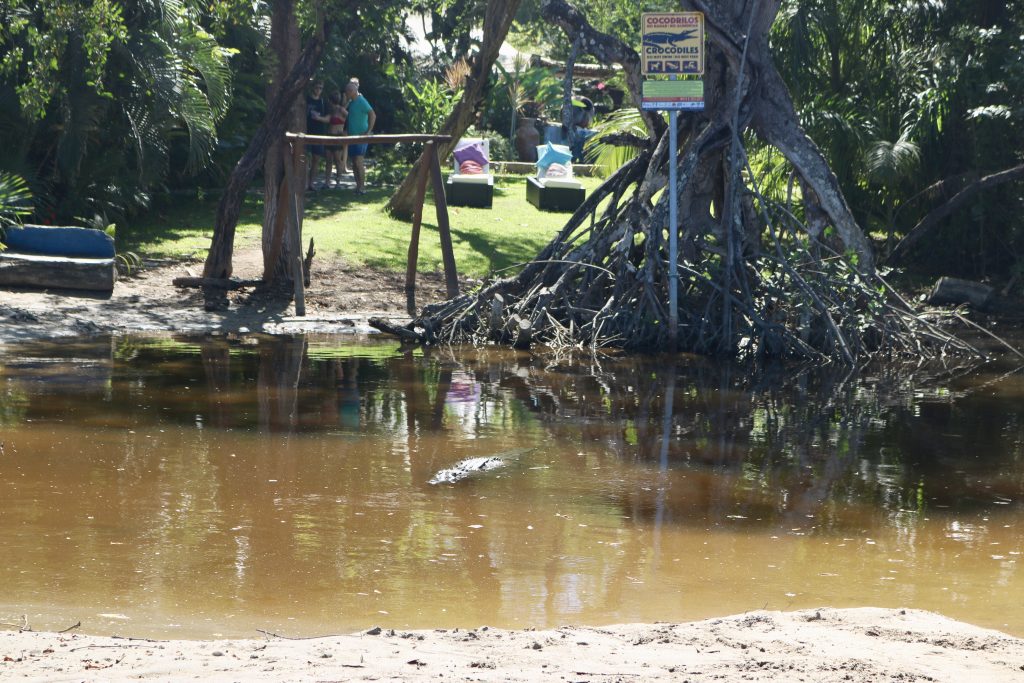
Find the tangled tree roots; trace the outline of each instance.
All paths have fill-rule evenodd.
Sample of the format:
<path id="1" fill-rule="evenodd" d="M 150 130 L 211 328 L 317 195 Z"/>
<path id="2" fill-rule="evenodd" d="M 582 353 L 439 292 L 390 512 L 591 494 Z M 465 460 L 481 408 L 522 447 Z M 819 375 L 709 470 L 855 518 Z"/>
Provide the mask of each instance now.
<path id="1" fill-rule="evenodd" d="M 820 151 L 801 129 L 787 91 L 772 62 L 766 37 L 779 3 L 723 0 L 712 6 L 697 0 L 682 4 L 705 12 L 711 42 L 705 78 L 706 112 L 684 118 L 679 126 L 678 199 L 680 222 L 669 226 L 667 184 L 670 136 L 662 119 L 645 114 L 649 138 L 624 140 L 639 152 L 586 200 L 551 243 L 515 276 L 490 282 L 476 292 L 429 308 L 411 326 L 424 340 L 447 342 L 493 341 L 523 346 L 536 342 L 564 346 L 613 346 L 645 350 L 672 349 L 715 355 L 823 358 L 854 365 L 877 355 L 931 357 L 951 352 L 973 352 L 970 346 L 925 320 L 876 273 L 869 243 L 856 224 Z M 594 30 L 578 10 L 562 0 L 545 0 L 544 15 L 565 30 L 571 42 L 606 63 L 617 62 L 625 69 L 632 96 L 639 103 L 638 55 L 626 45 Z M 767 200 L 757 187 L 743 142 L 748 134 L 780 151 L 788 159 L 801 192 L 801 221 L 790 203 Z M 678 234 L 678 326 L 669 325 L 669 230 Z"/>
<path id="2" fill-rule="evenodd" d="M 425 309 L 412 326 L 429 341 L 475 343 L 492 341 L 522 346 L 537 342 L 561 346 L 614 346 L 642 350 L 676 349 L 706 354 L 813 358 L 824 357 L 848 363 L 861 362 L 877 354 L 934 358 L 947 352 L 973 352 L 972 348 L 922 317 L 877 275 L 860 271 L 848 256 L 831 251 L 825 244 L 808 239 L 806 230 L 785 207 L 776 206 L 748 192 L 743 204 L 763 208 L 758 232 L 739 232 L 730 266 L 727 241 L 719 235 L 687 232 L 679 272 L 679 326 L 674 340 L 668 321 L 669 268 L 666 230 L 648 227 L 665 225 L 662 202 L 651 208 L 645 196 L 653 190 L 643 179 L 650 174 L 651 153 L 643 153 L 608 179 L 577 211 L 557 237 L 517 275 L 487 283 L 478 291 Z"/>

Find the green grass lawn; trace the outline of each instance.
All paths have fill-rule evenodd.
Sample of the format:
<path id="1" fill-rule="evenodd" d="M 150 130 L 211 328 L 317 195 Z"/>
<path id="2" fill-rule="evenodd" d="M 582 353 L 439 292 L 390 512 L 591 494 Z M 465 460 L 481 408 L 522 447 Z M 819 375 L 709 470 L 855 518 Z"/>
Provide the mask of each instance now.
<path id="1" fill-rule="evenodd" d="M 496 178 L 493 209 L 448 207 L 457 266 L 460 273 L 476 277 L 530 260 L 561 228 L 571 214 L 539 211 L 527 202 L 525 196 L 525 176 L 507 176 Z M 395 220 L 383 212 L 383 208 L 393 190 L 372 187 L 372 173 L 368 193 L 362 197 L 346 189 L 327 189 L 308 195 L 303 232 L 305 241 L 313 237 L 320 255 L 338 255 L 350 262 L 396 271 L 404 271 L 412 223 Z M 154 210 L 118 230 L 118 249 L 152 257 L 204 257 L 209 246 L 217 200 L 194 198 Z M 442 270 L 442 263 L 434 202 L 428 191 L 421 232 L 418 268 L 422 271 Z M 258 245 L 261 236 L 262 202 L 256 195 L 247 198 L 237 230 L 235 246 Z M 589 194 L 601 183 L 598 178 L 579 178 Z"/>

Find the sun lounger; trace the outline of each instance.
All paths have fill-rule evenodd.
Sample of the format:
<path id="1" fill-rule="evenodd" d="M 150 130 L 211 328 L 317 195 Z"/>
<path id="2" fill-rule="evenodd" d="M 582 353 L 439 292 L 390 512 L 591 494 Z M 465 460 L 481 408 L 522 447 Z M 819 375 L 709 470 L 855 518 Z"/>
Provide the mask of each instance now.
<path id="1" fill-rule="evenodd" d="M 528 177 L 527 182 L 527 200 L 539 209 L 555 211 L 573 211 L 581 205 L 585 198 L 585 191 L 580 182 L 573 177 L 571 152 L 567 146 L 548 143 L 537 147 L 538 157 L 536 177 Z"/>
<path id="2" fill-rule="evenodd" d="M 456 144 L 453 155 L 454 172 L 449 176 L 446 186 L 446 196 L 448 205 L 487 208 L 492 208 L 494 180 L 489 164 L 489 141 L 485 139 L 463 139 Z"/>

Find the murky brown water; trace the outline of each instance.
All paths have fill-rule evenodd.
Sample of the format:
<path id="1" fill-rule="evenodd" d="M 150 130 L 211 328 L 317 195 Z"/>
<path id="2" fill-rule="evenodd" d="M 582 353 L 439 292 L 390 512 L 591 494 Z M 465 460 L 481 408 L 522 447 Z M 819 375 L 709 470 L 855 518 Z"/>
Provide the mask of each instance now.
<path id="1" fill-rule="evenodd" d="M 157 636 L 252 636 L 257 628 L 294 636 L 339 633 L 366 627 L 540 626 L 690 619 L 750 610 L 863 605 L 924 608 L 1024 636 L 1024 461 L 1024 376 L 985 371 L 913 384 L 882 377 L 842 381 L 797 373 L 751 377 L 692 359 L 550 363 L 499 351 L 402 355 L 394 342 L 337 338 L 175 341 L 120 339 L 11 348 L 0 359 L 0 622 L 27 620 L 36 629 L 61 629 L 81 620 L 86 632 Z M 526 448 L 503 468 L 453 485 L 430 486 L 427 479 L 460 459 Z"/>

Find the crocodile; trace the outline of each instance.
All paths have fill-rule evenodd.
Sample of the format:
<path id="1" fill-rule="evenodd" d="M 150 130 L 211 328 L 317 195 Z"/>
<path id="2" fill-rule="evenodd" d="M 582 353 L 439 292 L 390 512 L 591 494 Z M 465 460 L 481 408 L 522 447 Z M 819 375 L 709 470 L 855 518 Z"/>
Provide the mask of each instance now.
<path id="1" fill-rule="evenodd" d="M 490 455 L 465 459 L 456 463 L 451 467 L 439 471 L 427 482 L 432 485 L 456 483 L 477 473 L 490 471 L 504 467 L 512 460 L 535 449 L 532 448 L 523 448 L 503 452 Z"/>

